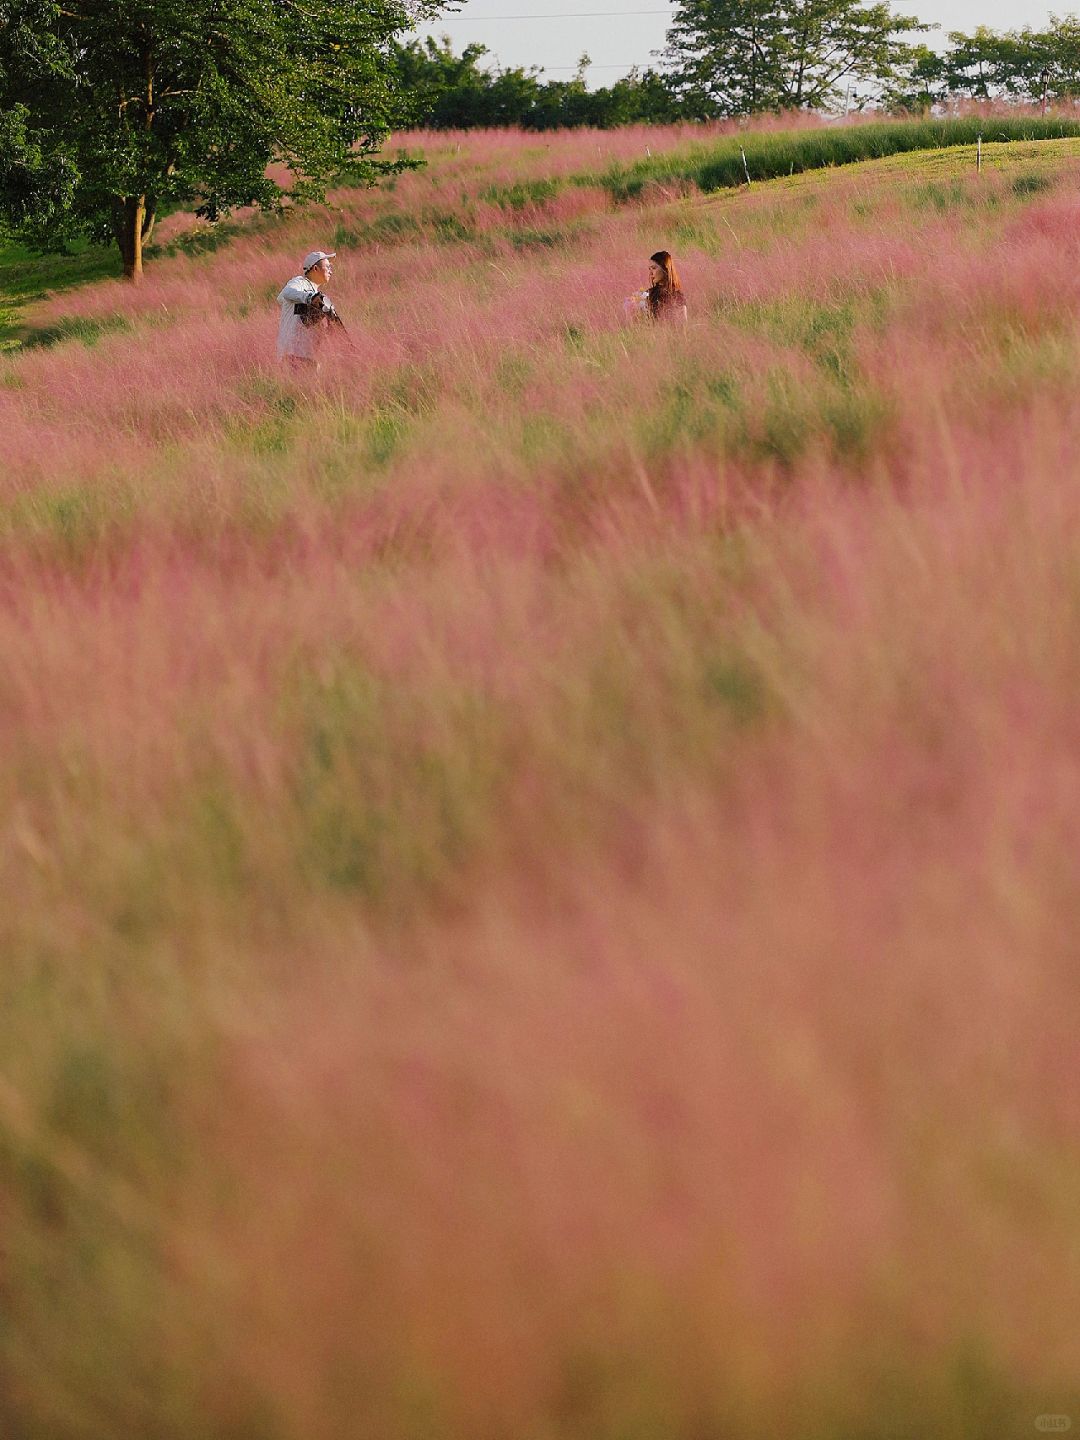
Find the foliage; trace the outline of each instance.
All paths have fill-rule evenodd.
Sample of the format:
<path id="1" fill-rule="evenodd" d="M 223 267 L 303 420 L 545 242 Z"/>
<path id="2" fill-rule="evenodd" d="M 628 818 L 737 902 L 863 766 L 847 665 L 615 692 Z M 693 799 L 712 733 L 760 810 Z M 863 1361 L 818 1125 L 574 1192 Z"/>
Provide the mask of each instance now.
<path id="1" fill-rule="evenodd" d="M 956 100 L 1011 101 L 1045 104 L 1073 100 L 1080 96 L 1080 21 L 1073 15 L 1052 18 L 1049 27 L 1040 31 L 1029 27 L 1002 33 L 980 25 L 972 33 L 950 32 L 947 46 L 940 54 L 923 47 L 915 49 L 887 92 L 887 102 L 894 108 L 916 109 Z"/>
<path id="2" fill-rule="evenodd" d="M 431 129 L 457 129 L 510 125 L 539 130 L 585 125 L 600 128 L 639 122 L 667 123 L 688 113 L 676 98 L 668 79 L 654 70 L 632 71 L 613 85 L 590 90 L 584 83 L 590 61 L 584 55 L 576 75 L 570 81 L 544 81 L 538 68 L 509 67 L 492 70 L 486 66 L 487 48 L 480 44 L 468 45 L 456 56 L 447 36 L 438 41 L 429 36 L 424 42 L 414 39 L 395 45 L 392 57 L 409 122 Z"/>
<path id="3" fill-rule="evenodd" d="M 668 36 L 666 55 L 677 93 L 707 114 L 740 115 L 799 108 L 830 109 L 853 95 L 859 104 L 863 85 L 879 85 L 891 77 L 908 49 L 900 37 L 923 27 L 912 17 L 895 15 L 887 3 L 867 4 L 860 0 L 681 0 Z"/>
<path id="4" fill-rule="evenodd" d="M 1049 104 L 1070 101 L 1080 95 L 1080 23 L 1075 16 L 1054 17 L 1045 30 L 951 32 L 943 51 L 904 38 L 924 27 L 881 6 L 849 0 L 794 0 L 779 6 L 772 0 L 692 0 L 680 8 L 669 34 L 664 67 L 631 73 L 608 88 L 586 88 L 587 56 L 572 81 L 545 81 L 537 68 L 487 69 L 487 48 L 472 44 L 456 56 L 448 39 L 404 42 L 394 46 L 394 61 L 411 123 L 439 130 L 513 124 L 534 130 L 583 125 L 603 128 L 643 121 L 664 123 L 797 110 L 860 109 L 878 103 L 890 111 L 919 111 L 964 100 Z"/>
<path id="5" fill-rule="evenodd" d="M 268 163 L 281 162 L 290 173 L 289 192 L 294 201 L 322 195 L 329 180 L 344 169 L 365 181 L 393 167 L 372 156 L 393 118 L 394 90 L 384 51 L 410 18 L 401 0 L 334 0 L 314 6 L 287 0 L 76 0 L 0 0 L 0 213 L 23 237 L 43 248 L 61 248 L 74 237 L 117 241 L 129 275 L 141 269 L 141 249 L 161 208 L 198 202 L 213 216 L 242 205 L 274 206 L 285 192 L 282 184 L 267 174 Z"/>

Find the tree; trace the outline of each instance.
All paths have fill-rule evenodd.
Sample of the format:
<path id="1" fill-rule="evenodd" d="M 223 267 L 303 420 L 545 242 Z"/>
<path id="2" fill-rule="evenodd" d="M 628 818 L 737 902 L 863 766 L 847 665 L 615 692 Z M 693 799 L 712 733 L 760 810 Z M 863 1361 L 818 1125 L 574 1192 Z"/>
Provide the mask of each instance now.
<path id="1" fill-rule="evenodd" d="M 1080 20 L 1071 14 L 1064 17 L 1052 16 L 1047 30 L 1037 31 L 1028 28 L 1002 33 L 980 26 L 972 33 L 950 32 L 946 49 L 938 55 L 925 47 L 914 48 L 910 62 L 891 87 L 887 100 L 892 109 L 922 109 L 955 100 L 1018 101 L 1047 106 L 1051 102 L 1073 101 L 1080 96 Z"/>
<path id="2" fill-rule="evenodd" d="M 1029 27 L 1001 34 L 980 26 L 972 35 L 954 32 L 949 35 L 950 47 L 946 54 L 946 81 L 949 97 L 961 98 L 1021 100 L 1036 103 L 1074 99 L 1080 91 L 1080 23 L 1075 16 L 1052 17 L 1048 30 L 1036 32 Z"/>
<path id="3" fill-rule="evenodd" d="M 675 96 L 667 76 L 651 68 L 641 71 L 633 70 L 610 86 L 593 92 L 597 107 L 597 116 L 592 123 L 603 126 L 611 126 L 636 123 L 672 123 L 682 119 L 699 118 Z"/>
<path id="4" fill-rule="evenodd" d="M 788 108 L 828 109 L 844 92 L 854 99 L 861 84 L 881 85 L 892 75 L 909 48 L 901 35 L 927 29 L 915 17 L 895 16 L 888 3 L 859 3 L 855 0 L 804 0 L 792 9 L 789 25 L 784 100 Z"/>
<path id="5" fill-rule="evenodd" d="M 590 60 L 583 54 L 574 78 L 564 81 L 543 81 L 539 67 L 488 69 L 484 63 L 490 52 L 482 44 L 471 44 L 455 55 L 449 37 L 414 39 L 393 46 L 393 59 L 398 87 L 408 97 L 407 117 L 412 124 L 436 129 L 513 125 L 539 130 L 586 125 L 602 128 L 634 122 L 666 122 L 692 117 L 674 96 L 666 77 L 652 70 L 632 71 L 610 87 L 589 90 L 585 82 Z"/>
<path id="6" fill-rule="evenodd" d="M 528 71 L 518 68 L 492 72 L 482 64 L 489 51 L 480 43 L 468 44 L 459 55 L 454 54 L 449 36 L 439 40 L 429 37 L 422 41 L 415 39 L 394 45 L 393 60 L 398 84 L 406 104 L 408 122 L 437 130 L 520 124 L 535 106 L 541 83 L 535 68 Z"/>
<path id="7" fill-rule="evenodd" d="M 948 36 L 949 44 L 944 56 L 943 84 L 946 97 L 988 101 L 999 99 L 1019 98 L 1020 92 L 1027 87 L 1018 83 L 1021 72 L 1030 66 L 1033 56 L 1024 52 L 1028 47 L 1017 43 L 1018 36 L 1000 34 L 984 26 L 980 26 L 970 34 L 953 31 Z"/>
<path id="8" fill-rule="evenodd" d="M 386 52 L 394 36 L 414 21 L 403 0 L 0 0 L 0 219 L 42 249 L 59 249 L 75 236 L 118 243 L 127 277 L 140 278 L 143 251 L 161 206 L 196 202 L 213 217 L 241 205 L 275 206 L 287 192 L 296 200 L 321 197 L 332 178 L 346 171 L 362 183 L 397 167 L 374 153 L 395 117 L 396 94 Z M 266 173 L 271 162 L 284 163 L 290 178 L 283 186 Z"/>
<path id="9" fill-rule="evenodd" d="M 677 93 L 704 111 L 729 116 L 790 109 L 829 109 L 862 83 L 883 84 L 894 72 L 910 51 L 902 35 L 925 29 L 914 17 L 895 15 L 887 3 L 868 3 L 864 0 L 681 0 L 664 51 Z"/>
<path id="10" fill-rule="evenodd" d="M 884 108 L 895 113 L 925 112 L 948 99 L 948 61 L 946 56 L 922 44 L 911 47 L 906 61 L 898 65 L 882 96 Z"/>
<path id="11" fill-rule="evenodd" d="M 1032 73 L 1036 75 L 1038 91 L 1029 85 L 1029 97 L 1044 104 L 1050 101 L 1075 100 L 1080 94 L 1080 19 L 1071 14 L 1063 17 L 1052 15 L 1050 27 L 1047 31 L 1031 35 L 1030 40 L 1037 56 L 1038 68 L 1032 67 Z"/>
<path id="12" fill-rule="evenodd" d="M 665 58 L 672 70 L 675 89 L 703 116 L 748 114 L 782 108 L 783 70 L 780 58 L 783 47 L 784 14 L 774 0 L 682 0 L 668 33 Z"/>

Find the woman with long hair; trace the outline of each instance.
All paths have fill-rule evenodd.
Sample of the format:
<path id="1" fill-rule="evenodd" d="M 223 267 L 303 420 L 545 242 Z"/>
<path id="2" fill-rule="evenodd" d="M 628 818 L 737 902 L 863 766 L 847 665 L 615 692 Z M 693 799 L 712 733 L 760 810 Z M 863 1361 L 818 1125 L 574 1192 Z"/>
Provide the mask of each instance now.
<path id="1" fill-rule="evenodd" d="M 687 308 L 681 282 L 671 254 L 664 249 L 650 256 L 649 267 L 650 284 L 647 294 L 648 313 L 653 320 L 664 318 L 685 321 L 687 317 Z"/>
<path id="2" fill-rule="evenodd" d="M 630 295 L 624 305 L 624 311 L 629 321 L 643 314 L 654 321 L 666 320 L 686 323 L 687 311 L 684 291 L 672 255 L 664 249 L 651 255 L 649 262 L 649 287 Z"/>

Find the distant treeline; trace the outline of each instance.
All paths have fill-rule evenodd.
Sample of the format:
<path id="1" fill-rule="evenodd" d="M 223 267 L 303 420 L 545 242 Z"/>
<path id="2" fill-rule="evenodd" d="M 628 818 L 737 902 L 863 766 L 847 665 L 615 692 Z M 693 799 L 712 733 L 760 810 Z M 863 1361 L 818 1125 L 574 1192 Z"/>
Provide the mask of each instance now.
<path id="1" fill-rule="evenodd" d="M 394 59 L 406 108 L 405 122 L 421 128 L 454 129 L 513 126 L 539 130 L 583 126 L 606 128 L 641 122 L 663 123 L 687 118 L 687 110 L 666 76 L 651 69 L 635 71 L 607 88 L 586 88 L 587 56 L 573 79 L 545 81 L 537 68 L 486 68 L 487 47 L 472 43 L 455 55 L 448 37 L 440 41 L 415 39 L 395 47 Z"/>
<path id="2" fill-rule="evenodd" d="M 449 129 L 514 125 L 537 130 L 581 126 L 608 128 L 631 123 L 667 123 L 796 110 L 865 109 L 920 113 L 966 101 L 1002 101 L 1047 106 L 1080 99 L 1080 21 L 1075 16 L 1055 17 L 1045 30 L 1023 29 L 1000 33 L 981 26 L 972 33 L 952 32 L 941 51 L 901 37 L 927 28 L 882 6 L 850 5 L 847 29 L 840 35 L 825 26 L 807 29 L 785 24 L 784 9 L 773 1 L 748 20 L 756 1 L 738 6 L 725 0 L 688 0 L 678 10 L 660 66 L 634 70 L 610 86 L 588 89 L 589 56 L 583 56 L 576 74 L 570 80 L 546 80 L 538 67 L 489 68 L 487 48 L 474 43 L 455 54 L 449 39 L 414 39 L 394 45 L 392 58 L 405 108 L 404 122 L 424 128 Z"/>

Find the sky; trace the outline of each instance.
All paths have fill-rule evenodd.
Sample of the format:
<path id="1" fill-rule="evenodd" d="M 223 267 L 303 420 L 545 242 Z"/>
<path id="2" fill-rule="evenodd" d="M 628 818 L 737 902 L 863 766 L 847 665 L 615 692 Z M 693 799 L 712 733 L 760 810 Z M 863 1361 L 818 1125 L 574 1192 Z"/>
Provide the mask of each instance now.
<path id="1" fill-rule="evenodd" d="M 635 65 L 642 67 L 654 62 L 652 52 L 663 47 L 668 20 L 675 7 L 669 0 L 466 0 L 457 11 L 417 30 L 420 35 L 450 34 L 456 52 L 472 41 L 484 44 L 503 67 L 541 65 L 549 79 L 570 78 L 583 51 L 587 51 L 594 65 L 587 75 L 590 86 L 610 84 Z M 1045 25 L 1051 11 L 1067 13 L 1074 7 L 1066 0 L 1050 5 L 1011 0 L 902 0 L 894 5 L 896 12 L 916 15 L 922 22 L 940 25 L 939 37 L 951 30 L 972 30 L 980 23 L 999 30 Z M 935 44 L 933 31 L 926 39 Z"/>

